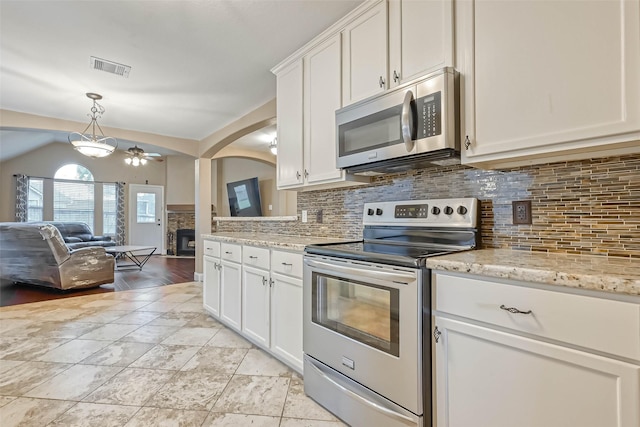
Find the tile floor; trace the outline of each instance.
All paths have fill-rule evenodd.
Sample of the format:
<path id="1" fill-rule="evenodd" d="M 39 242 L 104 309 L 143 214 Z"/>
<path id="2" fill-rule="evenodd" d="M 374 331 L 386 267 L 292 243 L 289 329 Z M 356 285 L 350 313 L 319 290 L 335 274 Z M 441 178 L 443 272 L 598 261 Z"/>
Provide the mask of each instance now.
<path id="1" fill-rule="evenodd" d="M 104 427 L 175 426 L 336 427 L 345 425 L 304 395 L 302 378 L 292 370 L 211 318 L 202 308 L 202 288 L 200 283 L 192 282 L 145 289 L 89 295 L 0 308 L 0 423 L 2 427 L 25 426 L 99 426 Z"/>

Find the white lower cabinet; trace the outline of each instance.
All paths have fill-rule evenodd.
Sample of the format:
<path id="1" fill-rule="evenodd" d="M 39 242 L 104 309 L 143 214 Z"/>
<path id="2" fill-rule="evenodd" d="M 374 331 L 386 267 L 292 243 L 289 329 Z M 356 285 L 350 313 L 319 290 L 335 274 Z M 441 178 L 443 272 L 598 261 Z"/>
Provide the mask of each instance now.
<path id="1" fill-rule="evenodd" d="M 221 264 L 220 259 L 205 255 L 203 258 L 203 271 L 204 275 L 203 282 L 203 306 L 211 315 L 218 317 L 220 316 L 220 288 Z"/>
<path id="2" fill-rule="evenodd" d="M 243 266 L 243 274 L 242 285 L 243 289 L 242 302 L 242 332 L 256 343 L 269 348 L 270 336 L 270 327 L 269 323 L 270 319 L 270 275 L 269 271 L 247 266 Z"/>
<path id="3" fill-rule="evenodd" d="M 301 372 L 303 368 L 303 355 L 302 338 L 303 330 L 302 321 L 303 299 L 302 294 L 303 286 L 301 278 L 287 276 L 276 273 L 272 273 L 273 286 L 271 292 L 271 331 L 272 331 L 270 348 L 274 353 Z"/>
<path id="4" fill-rule="evenodd" d="M 542 427 L 638 427 L 640 423 L 640 361 L 575 346 L 567 343 L 546 339 L 531 334 L 531 321 L 535 322 L 547 336 L 553 336 L 558 326 L 554 313 L 561 313 L 570 325 L 575 317 L 571 303 L 553 307 L 556 292 L 506 284 L 500 286 L 517 288 L 519 293 L 531 291 L 531 295 L 514 306 L 510 302 L 509 294 L 492 293 L 496 300 L 495 306 L 457 292 L 449 292 L 448 286 L 470 285 L 471 292 L 483 294 L 483 287 L 487 284 L 489 294 L 494 283 L 480 279 L 470 279 L 444 274 L 434 274 L 434 315 L 433 345 L 435 358 L 435 426 L 442 427 Z M 598 302 L 619 304 L 622 312 L 638 304 L 607 300 L 581 295 L 561 294 L 576 298 L 577 305 L 583 304 L 582 298 L 590 298 Z M 617 321 L 602 315 L 603 311 L 595 310 L 589 315 L 599 319 L 604 324 Z M 640 317 L 631 318 L 627 328 L 636 329 Z M 483 314 L 492 309 L 504 319 Z M 522 312 L 511 313 L 501 307 L 518 309 Z M 616 336 L 616 328 L 610 328 L 607 333 Z M 550 298 L 540 297 L 540 292 L 551 294 Z M 576 327 L 576 337 L 584 333 Z M 510 328 L 499 326 L 511 322 Z"/>
<path id="5" fill-rule="evenodd" d="M 221 272 L 220 283 L 221 293 L 220 319 L 233 329 L 241 331 L 241 296 L 242 292 L 241 281 L 241 251 L 242 247 L 239 245 L 223 243 L 221 246 Z"/>

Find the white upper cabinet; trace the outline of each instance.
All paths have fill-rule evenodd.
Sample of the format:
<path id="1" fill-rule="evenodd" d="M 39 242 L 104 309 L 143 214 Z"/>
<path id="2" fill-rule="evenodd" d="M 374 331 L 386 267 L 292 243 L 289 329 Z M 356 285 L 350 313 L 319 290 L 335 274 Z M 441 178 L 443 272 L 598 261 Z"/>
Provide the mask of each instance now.
<path id="1" fill-rule="evenodd" d="M 304 121 L 304 171 L 305 179 L 308 184 L 320 183 L 329 180 L 340 179 L 343 172 L 336 167 L 336 130 L 335 111 L 341 107 L 341 56 L 340 33 L 325 42 L 304 57 Z"/>
<path id="2" fill-rule="evenodd" d="M 453 66 L 454 51 L 453 42 L 453 0 L 389 0 L 389 86 L 394 87 L 408 81 L 448 66 Z"/>
<path id="3" fill-rule="evenodd" d="M 278 145 L 277 168 L 277 182 L 278 188 L 287 188 L 301 185 L 303 180 L 303 64 L 301 59 L 288 65 L 277 74 L 277 129 Z"/>
<path id="4" fill-rule="evenodd" d="M 381 2 L 367 10 L 346 25 L 342 32 L 343 38 L 343 91 L 342 95 L 343 105 L 347 105 L 384 91 L 388 88 L 387 73 L 388 73 L 387 52 L 388 41 L 387 36 L 387 2 Z"/>
<path id="5" fill-rule="evenodd" d="M 462 132 L 463 162 L 494 167 L 541 163 L 548 161 L 587 158 L 599 155 L 612 155 L 640 151 L 640 13 L 638 0 L 576 1 L 549 1 L 541 0 L 507 1 L 477 0 L 456 3 L 456 38 L 459 44 L 457 54 L 458 68 L 462 75 L 465 107 Z"/>

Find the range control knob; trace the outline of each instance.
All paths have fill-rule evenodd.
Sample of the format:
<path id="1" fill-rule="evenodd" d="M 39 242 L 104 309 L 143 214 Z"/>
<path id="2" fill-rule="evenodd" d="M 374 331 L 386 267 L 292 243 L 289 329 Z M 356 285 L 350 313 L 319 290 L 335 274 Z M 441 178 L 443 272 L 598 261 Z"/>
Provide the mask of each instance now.
<path id="1" fill-rule="evenodd" d="M 374 210 L 370 208 L 367 211 L 367 215 L 372 216 L 374 215 Z"/>
<path id="2" fill-rule="evenodd" d="M 435 206 L 434 206 L 431 211 L 432 214 L 435 215 L 439 215 L 441 211 L 439 207 Z"/>
<path id="3" fill-rule="evenodd" d="M 464 206 L 459 206 L 457 209 L 457 213 L 460 215 L 465 215 L 468 211 L 466 207 Z"/>
<path id="4" fill-rule="evenodd" d="M 451 206 L 446 206 L 444 210 L 444 213 L 447 215 L 451 215 L 453 212 L 453 208 L 449 207 Z"/>
<path id="5" fill-rule="evenodd" d="M 383 214 L 383 210 L 379 208 L 377 208 L 376 211 L 376 215 L 380 216 L 381 215 Z"/>

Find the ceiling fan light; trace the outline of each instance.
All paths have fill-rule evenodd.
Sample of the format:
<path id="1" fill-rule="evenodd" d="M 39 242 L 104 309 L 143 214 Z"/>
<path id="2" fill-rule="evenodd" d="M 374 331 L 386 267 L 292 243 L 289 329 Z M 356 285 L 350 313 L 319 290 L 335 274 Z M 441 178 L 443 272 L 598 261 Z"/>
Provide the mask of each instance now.
<path id="1" fill-rule="evenodd" d="M 140 163 L 140 159 L 138 157 L 134 157 L 132 160 L 132 162 L 133 166 L 138 167 Z"/>
<path id="2" fill-rule="evenodd" d="M 132 161 L 132 159 L 128 157 L 124 159 L 124 160 L 127 165 L 131 165 Z"/>
<path id="3" fill-rule="evenodd" d="M 141 158 L 140 160 L 140 164 L 143 165 L 144 165 L 148 162 L 147 161 L 145 158 Z"/>

